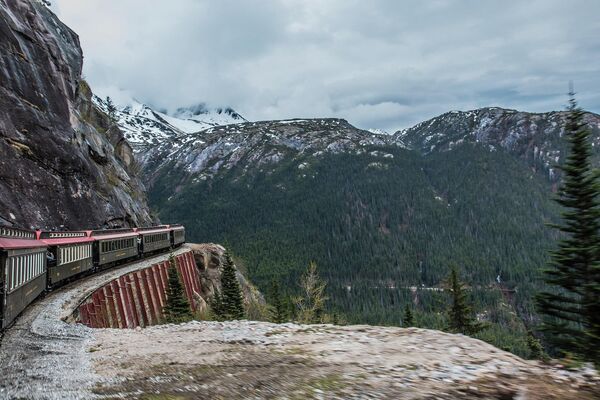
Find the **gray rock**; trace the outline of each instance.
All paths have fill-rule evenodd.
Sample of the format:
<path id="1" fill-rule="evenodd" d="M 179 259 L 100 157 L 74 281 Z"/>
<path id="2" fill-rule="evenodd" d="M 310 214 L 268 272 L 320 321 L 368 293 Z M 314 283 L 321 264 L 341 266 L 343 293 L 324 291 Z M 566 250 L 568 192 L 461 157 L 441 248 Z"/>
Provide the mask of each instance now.
<path id="1" fill-rule="evenodd" d="M 108 226 L 144 225 L 152 221 L 145 199 L 144 188 L 135 171 L 136 165 L 131 148 L 116 125 L 91 102 L 91 90 L 81 76 L 83 58 L 78 37 L 41 3 L 35 1 L 15 0 L 0 0 L 0 130 L 0 217 L 7 223 L 26 228 L 37 227 L 46 229 L 63 227 L 74 229 Z"/>

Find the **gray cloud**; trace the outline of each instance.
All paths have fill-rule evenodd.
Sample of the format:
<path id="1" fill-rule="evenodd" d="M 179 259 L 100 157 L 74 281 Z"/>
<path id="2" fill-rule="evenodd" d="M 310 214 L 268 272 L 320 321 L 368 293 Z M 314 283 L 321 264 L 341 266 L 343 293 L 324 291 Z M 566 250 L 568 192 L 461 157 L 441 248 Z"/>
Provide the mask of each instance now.
<path id="1" fill-rule="evenodd" d="M 468 1 L 464 0 L 401 1 L 397 0 L 175 0 L 166 2 L 134 0 L 53 0 L 55 13 L 80 35 L 85 55 L 84 73 L 94 89 L 101 93 L 124 88 L 138 99 L 162 108 L 170 108 L 202 102 L 218 105 L 230 105 L 251 120 L 331 116 L 341 117 L 362 128 L 379 128 L 393 131 L 452 109 L 468 109 L 493 105 L 532 111 L 546 111 L 564 108 L 568 80 L 574 80 L 581 105 L 592 111 L 600 110 L 600 2 L 595 0 Z"/>

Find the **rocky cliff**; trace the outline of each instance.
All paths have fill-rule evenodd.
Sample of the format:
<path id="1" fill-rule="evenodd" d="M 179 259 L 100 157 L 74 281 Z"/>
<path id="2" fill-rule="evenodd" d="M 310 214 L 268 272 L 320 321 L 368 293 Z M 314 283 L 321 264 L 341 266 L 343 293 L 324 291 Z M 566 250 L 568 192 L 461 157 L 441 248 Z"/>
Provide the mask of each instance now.
<path id="1" fill-rule="evenodd" d="M 221 286 L 220 279 L 225 260 L 225 248 L 217 244 L 208 243 L 206 244 L 188 244 L 187 246 L 192 250 L 200 275 L 200 286 L 201 290 L 200 297 L 201 301 L 200 308 L 200 312 L 208 312 L 208 306 L 214 297 L 215 293 L 221 291 Z M 252 283 L 242 274 L 236 265 L 237 277 L 242 291 L 244 302 L 248 315 L 248 319 L 261 319 L 265 317 L 266 313 L 266 303 L 264 297 Z"/>
<path id="2" fill-rule="evenodd" d="M 35 1 L 17 0 L 0 0 L 0 223 L 24 227 L 57 228 L 63 227 L 72 229 L 107 226 L 143 225 L 151 222 L 142 184 L 135 174 L 135 162 L 131 148 L 116 125 L 101 111 L 92 104 L 90 89 L 81 76 L 83 58 L 77 35 L 61 22 L 43 5 Z"/>

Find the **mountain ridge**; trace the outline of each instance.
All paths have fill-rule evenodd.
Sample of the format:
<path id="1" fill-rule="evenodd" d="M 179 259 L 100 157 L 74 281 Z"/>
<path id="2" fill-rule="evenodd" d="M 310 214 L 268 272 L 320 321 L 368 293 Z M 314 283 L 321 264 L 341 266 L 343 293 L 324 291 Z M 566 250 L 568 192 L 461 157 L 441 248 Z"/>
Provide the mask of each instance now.
<path id="1" fill-rule="evenodd" d="M 203 102 L 189 107 L 180 107 L 170 114 L 165 110 L 158 110 L 134 99 L 129 99 L 126 105 L 120 107 L 113 104 L 114 110 L 112 111 L 113 117 L 124 133 L 126 138 L 132 145 L 136 152 L 155 145 L 164 140 L 177 140 L 187 135 L 199 132 L 215 126 L 248 122 L 242 116 L 229 107 L 208 108 Z M 105 112 L 109 113 L 108 99 L 103 99 L 94 94 L 92 102 Z"/>

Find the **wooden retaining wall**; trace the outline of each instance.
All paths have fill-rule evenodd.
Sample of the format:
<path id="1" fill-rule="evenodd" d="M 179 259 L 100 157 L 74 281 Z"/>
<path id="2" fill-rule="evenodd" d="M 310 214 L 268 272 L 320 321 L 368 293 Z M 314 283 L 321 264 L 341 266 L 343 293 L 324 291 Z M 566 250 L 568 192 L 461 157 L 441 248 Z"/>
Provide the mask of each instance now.
<path id="1" fill-rule="evenodd" d="M 123 275 L 98 289 L 79 306 L 77 321 L 93 328 L 134 328 L 139 326 L 143 327 L 160 323 L 163 318 L 162 310 L 166 300 L 168 260 L 146 268 Z M 187 252 L 176 256 L 177 266 L 192 311 L 197 310 L 200 288 L 200 282 L 198 272 L 192 252 Z"/>

